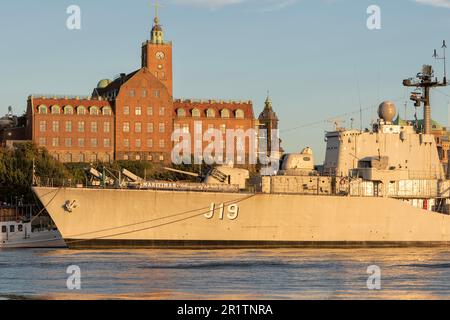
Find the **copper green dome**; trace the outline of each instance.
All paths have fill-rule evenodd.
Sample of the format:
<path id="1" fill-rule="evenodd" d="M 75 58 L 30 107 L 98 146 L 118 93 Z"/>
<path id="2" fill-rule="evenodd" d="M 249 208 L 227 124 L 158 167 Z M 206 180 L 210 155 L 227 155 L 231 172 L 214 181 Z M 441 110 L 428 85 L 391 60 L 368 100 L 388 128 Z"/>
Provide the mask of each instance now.
<path id="1" fill-rule="evenodd" d="M 99 81 L 97 85 L 97 89 L 102 89 L 107 87 L 111 82 L 111 80 L 107 79 L 103 79 Z"/>

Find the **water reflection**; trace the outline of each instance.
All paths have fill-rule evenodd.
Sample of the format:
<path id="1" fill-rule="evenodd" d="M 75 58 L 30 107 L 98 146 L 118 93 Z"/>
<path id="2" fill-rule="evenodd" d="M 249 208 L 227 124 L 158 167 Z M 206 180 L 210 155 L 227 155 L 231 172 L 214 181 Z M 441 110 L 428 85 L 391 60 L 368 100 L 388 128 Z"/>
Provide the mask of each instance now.
<path id="1" fill-rule="evenodd" d="M 318 249 L 264 250 L 208 250 L 203 251 L 181 250 L 115 250 L 111 251 L 93 250 L 21 250 L 0 252 L 0 298 L 7 299 L 21 298 L 64 299 L 351 299 L 447 299 L 450 295 L 450 250 L 443 248 L 408 248 L 384 249 Z M 82 274 L 82 291 L 69 291 L 66 287 L 68 265 L 80 266 Z M 366 284 L 368 276 L 366 272 L 369 265 L 378 265 L 381 269 L 382 275 L 381 290 L 368 290 Z"/>

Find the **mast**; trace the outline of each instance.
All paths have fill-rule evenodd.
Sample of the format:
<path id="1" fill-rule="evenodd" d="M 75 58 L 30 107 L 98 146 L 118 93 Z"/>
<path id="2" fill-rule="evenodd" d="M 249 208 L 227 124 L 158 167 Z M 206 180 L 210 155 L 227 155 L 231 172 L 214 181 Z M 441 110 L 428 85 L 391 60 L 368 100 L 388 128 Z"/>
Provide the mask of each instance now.
<path id="1" fill-rule="evenodd" d="M 444 40 L 443 45 L 444 55 L 442 59 L 437 54 L 435 49 L 433 57 L 437 59 L 440 59 L 444 60 L 444 74 L 443 81 L 440 83 L 436 76 L 435 78 L 433 69 L 431 65 L 424 65 L 421 72 L 417 74 L 415 79 L 411 78 L 403 80 L 403 85 L 406 87 L 414 87 L 417 89 L 421 89 L 423 93 L 417 92 L 412 92 L 410 99 L 415 102 L 414 107 L 420 107 L 422 103 L 424 104 L 423 127 L 423 133 L 427 134 L 431 134 L 431 115 L 430 92 L 430 88 L 440 87 L 444 87 L 448 85 L 446 77 L 445 56 L 445 51 L 446 45 Z"/>

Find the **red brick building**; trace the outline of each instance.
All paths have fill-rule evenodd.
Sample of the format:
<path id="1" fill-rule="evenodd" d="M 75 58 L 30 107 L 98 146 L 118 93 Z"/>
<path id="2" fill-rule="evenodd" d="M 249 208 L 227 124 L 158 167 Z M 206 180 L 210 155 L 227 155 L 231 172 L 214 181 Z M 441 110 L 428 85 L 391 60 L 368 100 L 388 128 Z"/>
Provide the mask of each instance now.
<path id="1" fill-rule="evenodd" d="M 112 81 L 106 79 L 100 81 L 90 97 L 62 97 L 30 96 L 28 100 L 27 121 L 27 136 L 38 145 L 46 147 L 55 157 L 64 162 L 82 162 L 124 160 L 144 160 L 167 163 L 171 161 L 171 153 L 174 143 L 171 138 L 174 129 L 181 128 L 193 133 L 195 121 L 202 121 L 203 131 L 213 127 L 225 133 L 225 129 L 241 129 L 245 131 L 257 126 L 251 101 L 193 100 L 173 99 L 172 43 L 164 41 L 164 33 L 159 23 L 159 19 L 155 17 L 150 40 L 142 44 L 141 68 L 129 74 L 124 74 Z M 246 155 L 249 152 L 247 143 Z"/>

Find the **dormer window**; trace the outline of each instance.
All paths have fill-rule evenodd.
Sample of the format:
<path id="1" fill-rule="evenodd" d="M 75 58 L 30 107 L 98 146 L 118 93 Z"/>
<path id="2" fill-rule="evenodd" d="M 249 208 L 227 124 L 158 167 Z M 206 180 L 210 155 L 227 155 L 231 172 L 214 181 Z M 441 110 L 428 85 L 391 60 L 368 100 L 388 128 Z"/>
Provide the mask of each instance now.
<path id="1" fill-rule="evenodd" d="M 54 114 L 60 114 L 60 107 L 57 105 L 53 105 L 51 108 L 51 113 Z"/>
<path id="2" fill-rule="evenodd" d="M 90 115 L 98 115 L 99 113 L 99 111 L 97 107 L 93 106 L 91 107 L 90 107 L 89 111 Z"/>
<path id="3" fill-rule="evenodd" d="M 207 117 L 210 118 L 215 118 L 215 110 L 213 109 L 208 109 L 206 113 L 207 113 Z"/>
<path id="4" fill-rule="evenodd" d="M 85 115 L 86 113 L 86 108 L 83 106 L 78 106 L 77 109 L 77 114 L 80 115 Z"/>
<path id="5" fill-rule="evenodd" d="M 196 108 L 195 107 L 192 111 L 192 117 L 199 118 L 201 115 L 200 110 Z"/>
<path id="6" fill-rule="evenodd" d="M 221 118 L 230 118 L 230 111 L 227 109 L 223 109 L 221 112 Z"/>
<path id="7" fill-rule="evenodd" d="M 244 117 L 244 111 L 241 109 L 237 109 L 235 112 L 235 117 L 239 119 L 243 119 Z"/>
<path id="8" fill-rule="evenodd" d="M 40 114 L 46 114 L 48 113 L 48 109 L 47 106 L 44 105 L 40 105 L 38 108 L 39 115 Z"/>
<path id="9" fill-rule="evenodd" d="M 181 108 L 177 109 L 177 116 L 180 117 L 186 117 L 186 113 L 185 109 Z"/>
<path id="10" fill-rule="evenodd" d="M 73 115 L 74 110 L 72 106 L 68 105 L 69 106 L 65 106 L 64 109 L 64 114 L 67 115 Z"/>

